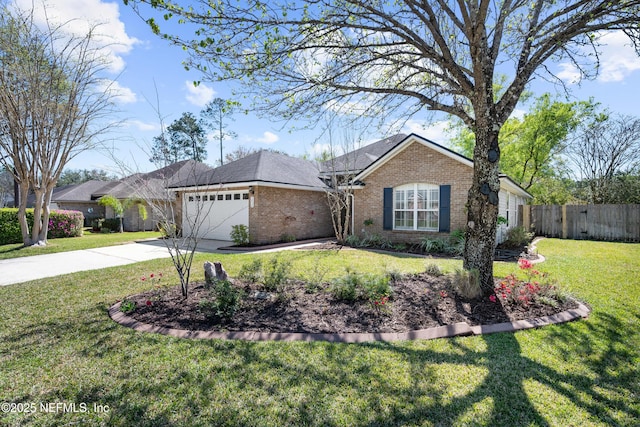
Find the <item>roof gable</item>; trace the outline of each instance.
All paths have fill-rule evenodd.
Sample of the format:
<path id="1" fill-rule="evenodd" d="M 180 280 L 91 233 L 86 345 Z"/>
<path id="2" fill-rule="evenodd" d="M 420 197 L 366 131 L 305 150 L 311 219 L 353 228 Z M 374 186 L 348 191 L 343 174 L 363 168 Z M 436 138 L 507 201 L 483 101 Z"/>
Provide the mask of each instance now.
<path id="1" fill-rule="evenodd" d="M 419 143 L 435 151 L 461 163 L 469 167 L 473 168 L 473 161 L 466 157 L 449 149 L 423 137 L 412 133 L 411 135 L 406 136 L 398 142 L 384 154 L 375 160 L 371 162 L 354 177 L 354 181 L 361 180 L 386 163 L 400 152 L 413 143 Z"/>

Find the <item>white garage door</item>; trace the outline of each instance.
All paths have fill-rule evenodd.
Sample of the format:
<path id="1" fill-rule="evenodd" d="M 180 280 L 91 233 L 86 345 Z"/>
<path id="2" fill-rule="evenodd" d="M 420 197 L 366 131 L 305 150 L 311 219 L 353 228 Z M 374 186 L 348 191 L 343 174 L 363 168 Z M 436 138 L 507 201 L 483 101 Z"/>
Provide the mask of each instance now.
<path id="1" fill-rule="evenodd" d="M 224 191 L 209 193 L 185 194 L 183 217 L 183 235 L 189 235 L 193 230 L 197 230 L 197 236 L 201 238 L 220 240 L 231 240 L 230 234 L 232 230 L 232 226 L 241 224 L 248 226 L 248 216 L 249 198 L 248 191 Z"/>

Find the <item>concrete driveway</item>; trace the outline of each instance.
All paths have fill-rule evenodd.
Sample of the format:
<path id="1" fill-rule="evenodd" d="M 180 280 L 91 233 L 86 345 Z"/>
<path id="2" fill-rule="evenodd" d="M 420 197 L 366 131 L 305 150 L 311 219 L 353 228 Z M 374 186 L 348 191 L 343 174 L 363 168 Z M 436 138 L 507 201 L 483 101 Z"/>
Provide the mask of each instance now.
<path id="1" fill-rule="evenodd" d="M 99 248 L 24 257 L 4 260 L 0 260 L 0 286 L 8 285 L 71 273 L 123 265 L 154 259 L 171 257 L 163 242 L 158 240 L 150 240 L 135 243 Z M 213 252 L 222 246 L 228 246 L 230 242 L 210 240 L 202 240 L 198 246 L 198 252 Z"/>

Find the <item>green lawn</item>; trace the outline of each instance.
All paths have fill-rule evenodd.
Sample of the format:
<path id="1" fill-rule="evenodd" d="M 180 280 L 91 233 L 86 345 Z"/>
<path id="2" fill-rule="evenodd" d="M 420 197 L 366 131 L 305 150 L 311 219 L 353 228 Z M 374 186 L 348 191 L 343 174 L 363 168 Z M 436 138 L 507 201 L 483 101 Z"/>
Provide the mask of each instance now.
<path id="1" fill-rule="evenodd" d="M 150 238 L 156 238 L 161 236 L 160 232 L 136 232 L 114 233 L 105 234 L 103 233 L 95 233 L 90 230 L 85 229 L 83 236 L 79 237 L 69 238 L 49 239 L 47 246 L 41 247 L 25 247 L 21 244 L 16 244 L 0 245 L 0 259 L 6 259 L 36 255 L 52 253 L 109 246 L 132 242 L 138 240 Z"/>
<path id="2" fill-rule="evenodd" d="M 165 282 L 177 283 L 168 259 L 72 275 L 0 288 L 0 402 L 36 404 L 34 414 L 0 413 L 0 425 L 210 426 L 215 425 L 261 426 L 310 425 L 335 426 L 417 425 L 432 426 L 467 425 L 506 426 L 640 426 L 640 244 L 563 241 L 546 239 L 537 246 L 549 260 L 540 268 L 553 274 L 565 287 L 594 308 L 588 320 L 515 333 L 414 342 L 354 344 L 217 341 L 193 341 L 135 332 L 111 322 L 105 311 L 114 301 L 150 286 L 140 281 L 140 276 L 163 271 Z M 281 254 L 293 260 L 296 274 L 305 275 L 318 266 L 330 277 L 343 273 L 346 264 L 359 271 L 421 271 L 426 261 L 361 251 L 324 252 L 298 251 Z M 232 276 L 253 256 L 244 254 L 198 254 L 196 279 L 203 277 L 200 267 L 205 260 L 221 260 Z M 77 411 L 88 405 L 86 413 L 44 413 L 39 403 L 75 403 Z M 448 272 L 461 265 L 458 261 L 434 260 Z M 516 270 L 515 264 L 497 264 L 496 271 L 502 275 Z M 108 412 L 93 412 L 94 404 L 108 406 Z"/>

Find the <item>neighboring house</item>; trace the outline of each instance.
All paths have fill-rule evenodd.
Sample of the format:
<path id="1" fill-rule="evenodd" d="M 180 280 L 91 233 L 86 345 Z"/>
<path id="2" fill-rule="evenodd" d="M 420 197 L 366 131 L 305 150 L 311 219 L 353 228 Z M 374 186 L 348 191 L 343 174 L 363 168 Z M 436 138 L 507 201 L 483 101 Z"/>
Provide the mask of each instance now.
<path id="1" fill-rule="evenodd" d="M 93 195 L 97 191 L 111 183 L 110 181 L 91 180 L 80 184 L 73 184 L 55 188 L 52 195 L 50 207 L 52 209 L 81 211 L 84 216 L 84 226 L 90 226 L 93 219 L 105 217 L 105 207 L 99 205 Z"/>
<path id="2" fill-rule="evenodd" d="M 394 242 L 418 242 L 427 233 L 449 233 L 457 229 L 464 229 L 467 221 L 465 207 L 473 176 L 473 161 L 463 156 L 418 135 L 412 134 L 393 136 L 344 155 L 324 165 L 323 172 L 326 176 L 331 174 L 348 175 L 353 193 L 353 222 L 355 235 L 378 234 Z M 517 208 L 533 197 L 505 175 L 501 175 L 500 204 L 499 214 L 508 219 L 510 227 L 517 225 Z M 499 230 L 498 239 L 503 239 L 505 225 Z"/>
<path id="3" fill-rule="evenodd" d="M 228 240 L 232 225 L 243 224 L 248 226 L 251 243 L 268 243 L 292 238 L 301 239 L 333 235 L 331 214 L 328 208 L 326 194 L 333 177 L 345 188 L 352 188 L 352 232 L 359 235 L 378 234 L 394 242 L 418 242 L 428 233 L 447 234 L 456 229 L 464 229 L 466 225 L 465 205 L 473 174 L 473 161 L 416 134 L 394 136 L 360 148 L 323 164 L 321 168 L 306 160 L 266 151 L 262 151 L 215 169 L 193 180 L 184 181 L 174 187 L 182 199 L 183 211 L 182 227 L 185 233 L 191 233 L 196 222 L 203 224 L 195 233 L 198 237 Z M 526 203 L 532 196 L 503 174 L 500 178 L 501 185 L 499 214 L 509 220 L 509 228 L 517 224 L 518 206 Z M 501 226 L 497 237 L 501 240 L 507 226 Z M 196 221 L 199 214 L 203 221 Z"/>
<path id="4" fill-rule="evenodd" d="M 297 240 L 331 236 L 333 232 L 331 217 L 326 198 L 326 187 L 322 180 L 316 164 L 306 160 L 268 151 L 261 151 L 222 166 L 202 175 L 195 180 L 186 180 L 171 189 L 178 191 L 182 199 L 183 213 L 182 224 L 183 236 L 193 234 L 201 238 L 229 240 L 233 225 L 244 225 L 248 227 L 251 242 L 259 244 L 291 239 Z M 202 221 L 197 221 L 198 215 L 202 215 Z"/>
<path id="5" fill-rule="evenodd" d="M 137 173 L 115 181 L 102 181 L 92 180 L 80 184 L 70 185 L 55 188 L 52 195 L 51 204 L 51 209 L 74 210 L 83 212 L 85 219 L 85 226 L 90 226 L 93 219 L 100 218 L 114 218 L 115 214 L 111 208 L 99 205 L 97 200 L 108 194 L 122 201 L 129 199 L 139 199 L 152 202 L 155 207 L 173 207 L 178 218 L 182 216 L 180 203 L 176 206 L 175 192 L 167 189 L 177 182 L 181 182 L 212 170 L 208 165 L 192 160 L 184 160 L 154 171 L 146 173 Z M 146 220 L 141 219 L 137 205 L 126 210 L 123 216 L 123 227 L 125 231 L 145 231 L 157 229 L 159 221 L 166 214 L 144 203 L 148 215 Z M 30 208 L 34 205 L 34 196 L 30 195 L 27 203 Z"/>
<path id="6" fill-rule="evenodd" d="M 194 160 L 183 160 L 147 173 L 137 173 L 110 183 L 95 191 L 92 195 L 96 200 L 105 195 L 110 195 L 122 201 L 129 199 L 141 199 L 147 211 L 146 221 L 141 217 L 137 206 L 131 206 L 123 213 L 123 227 L 125 231 L 145 231 L 156 230 L 160 221 L 172 218 L 171 209 L 173 209 L 175 215 L 178 219 L 182 216 L 180 203 L 176 204 L 175 192 L 167 190 L 176 183 L 190 179 L 212 170 L 209 166 Z M 105 218 L 114 218 L 115 214 L 111 208 L 106 207 Z"/>

